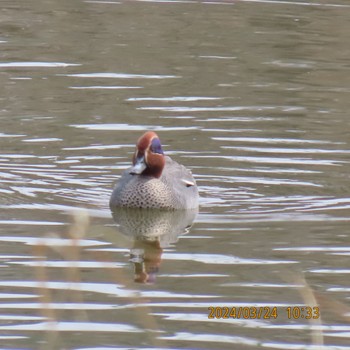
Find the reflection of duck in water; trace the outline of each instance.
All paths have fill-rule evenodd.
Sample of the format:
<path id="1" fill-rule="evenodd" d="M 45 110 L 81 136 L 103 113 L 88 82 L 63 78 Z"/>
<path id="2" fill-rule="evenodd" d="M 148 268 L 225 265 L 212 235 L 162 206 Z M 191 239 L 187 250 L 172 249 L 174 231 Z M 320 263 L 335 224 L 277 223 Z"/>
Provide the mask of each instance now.
<path id="1" fill-rule="evenodd" d="M 194 179 L 191 172 L 181 165 L 174 161 L 169 157 L 164 155 L 160 141 L 156 133 L 152 132 L 147 132 L 138 140 L 133 160 L 133 166 L 126 170 L 121 177 L 113 191 L 110 201 L 110 208 L 120 207 L 143 208 L 166 209 L 193 209 L 198 207 L 198 190 Z"/>
<path id="2" fill-rule="evenodd" d="M 188 232 L 197 214 L 197 209 L 193 210 L 180 210 L 170 211 L 149 209 L 127 208 L 115 208 L 112 213 L 115 222 L 116 222 L 121 233 L 132 239 L 133 243 L 130 252 L 130 259 L 134 265 L 134 278 L 135 282 L 146 283 L 154 283 L 160 266 L 163 249 L 169 246 L 177 241 L 179 236 Z"/>

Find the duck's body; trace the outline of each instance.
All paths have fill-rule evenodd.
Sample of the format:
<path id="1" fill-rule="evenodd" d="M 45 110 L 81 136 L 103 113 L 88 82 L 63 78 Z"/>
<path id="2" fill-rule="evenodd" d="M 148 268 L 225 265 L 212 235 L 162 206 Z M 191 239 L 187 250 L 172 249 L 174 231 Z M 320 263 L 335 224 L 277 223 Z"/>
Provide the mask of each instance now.
<path id="1" fill-rule="evenodd" d="M 164 156 L 158 136 L 153 132 L 147 132 L 139 139 L 133 161 L 133 166 L 125 171 L 116 185 L 113 191 L 110 201 L 111 208 L 118 207 L 166 209 L 193 209 L 198 207 L 198 190 L 194 179 L 190 171 L 167 156 Z"/>

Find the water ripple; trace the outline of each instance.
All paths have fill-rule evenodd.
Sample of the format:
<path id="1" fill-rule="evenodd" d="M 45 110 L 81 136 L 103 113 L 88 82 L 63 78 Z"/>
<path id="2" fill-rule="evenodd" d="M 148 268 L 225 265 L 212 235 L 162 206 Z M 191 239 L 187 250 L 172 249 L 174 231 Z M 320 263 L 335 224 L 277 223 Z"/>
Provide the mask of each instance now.
<path id="1" fill-rule="evenodd" d="M 111 79 L 109 78 L 118 79 L 162 79 L 181 78 L 178 76 L 172 75 L 168 75 L 146 74 L 137 74 L 117 73 L 79 73 L 75 74 L 69 74 L 63 75 L 68 77 L 87 78 L 106 78 Z"/>
<path id="2" fill-rule="evenodd" d="M 21 67 L 28 68 L 64 68 L 72 66 L 80 66 L 81 64 L 64 63 L 60 62 L 4 62 L 0 62 L 0 68 L 23 68 Z"/>

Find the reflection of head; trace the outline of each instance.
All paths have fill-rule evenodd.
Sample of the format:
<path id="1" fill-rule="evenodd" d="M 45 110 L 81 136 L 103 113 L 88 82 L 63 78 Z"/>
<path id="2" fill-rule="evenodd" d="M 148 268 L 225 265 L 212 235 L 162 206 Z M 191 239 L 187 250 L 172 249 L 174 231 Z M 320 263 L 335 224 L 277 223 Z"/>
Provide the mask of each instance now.
<path id="1" fill-rule="evenodd" d="M 134 275 L 134 281 L 138 283 L 147 283 L 148 279 L 148 275 L 143 269 L 144 267 L 142 263 L 135 263 L 134 268 L 135 268 Z"/>
<path id="2" fill-rule="evenodd" d="M 138 283 L 155 283 L 157 275 L 161 261 L 162 250 L 159 244 L 159 240 L 153 241 L 137 241 L 137 239 L 134 243 L 134 247 L 131 251 L 131 256 L 130 260 L 134 262 L 134 281 Z"/>
<path id="3" fill-rule="evenodd" d="M 146 283 L 151 284 L 155 283 L 156 279 L 156 275 L 159 269 L 157 268 L 148 270 L 143 264 L 137 263 L 135 265 L 134 281 L 137 283 Z"/>

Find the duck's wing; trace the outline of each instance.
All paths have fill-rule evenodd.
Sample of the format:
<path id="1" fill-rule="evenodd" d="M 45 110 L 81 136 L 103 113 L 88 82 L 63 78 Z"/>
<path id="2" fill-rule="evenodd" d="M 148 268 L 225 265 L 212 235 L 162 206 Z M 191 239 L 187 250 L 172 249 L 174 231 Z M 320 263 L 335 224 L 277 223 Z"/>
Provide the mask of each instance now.
<path id="1" fill-rule="evenodd" d="M 189 170 L 184 166 L 171 159 L 171 158 L 167 156 L 166 158 L 166 162 L 164 170 L 164 175 L 167 179 L 167 182 L 181 183 L 182 184 L 186 187 L 196 186 L 196 183 L 191 171 Z"/>

